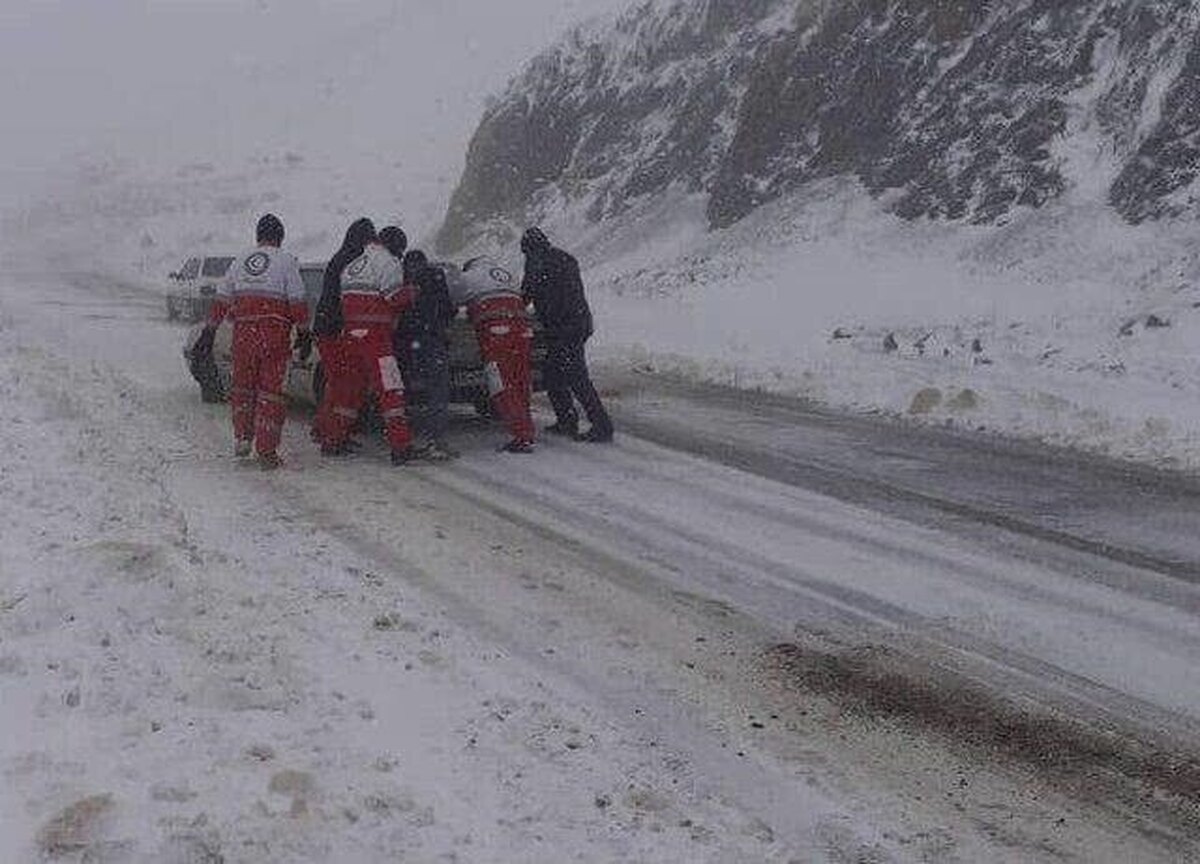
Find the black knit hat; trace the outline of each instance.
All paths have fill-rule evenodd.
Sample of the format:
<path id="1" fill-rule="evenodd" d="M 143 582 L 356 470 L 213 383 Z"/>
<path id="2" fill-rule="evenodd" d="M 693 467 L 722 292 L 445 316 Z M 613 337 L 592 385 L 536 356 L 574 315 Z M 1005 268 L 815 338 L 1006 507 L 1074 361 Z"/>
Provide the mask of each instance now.
<path id="1" fill-rule="evenodd" d="M 259 219 L 256 228 L 256 238 L 258 243 L 265 243 L 278 246 L 282 244 L 285 234 L 284 226 L 280 219 L 272 214 L 266 214 Z"/>
<path id="2" fill-rule="evenodd" d="M 534 226 L 526 230 L 521 240 L 521 251 L 527 255 L 544 251 L 550 248 L 551 244 L 543 231 L 538 227 Z"/>
<path id="3" fill-rule="evenodd" d="M 373 223 L 368 217 L 362 217 L 353 222 L 348 228 L 341 248 L 354 251 L 352 256 L 356 257 L 361 254 L 365 246 L 376 239 L 376 231 Z"/>
<path id="4" fill-rule="evenodd" d="M 379 240 L 392 254 L 398 258 L 403 258 L 408 244 L 407 236 L 403 230 L 396 226 L 389 226 L 382 229 L 379 233 Z"/>

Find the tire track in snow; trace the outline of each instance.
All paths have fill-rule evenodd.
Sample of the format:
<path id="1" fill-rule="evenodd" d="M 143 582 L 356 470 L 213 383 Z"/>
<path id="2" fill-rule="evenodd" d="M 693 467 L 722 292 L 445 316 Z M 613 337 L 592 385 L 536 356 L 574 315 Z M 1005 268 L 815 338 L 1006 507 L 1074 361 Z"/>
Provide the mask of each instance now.
<path id="1" fill-rule="evenodd" d="M 617 378 L 628 394 L 627 405 L 617 404 L 620 425 L 625 430 L 666 447 L 914 521 L 938 523 L 948 516 L 1030 537 L 1197 584 L 1200 580 L 1200 549 L 1187 527 L 1200 518 L 1200 485 L 1191 477 L 1074 451 L 990 435 L 958 432 L 848 414 L 837 414 L 782 396 L 626 374 Z M 1106 507 L 1127 506 L 1137 501 L 1136 516 L 1148 506 L 1163 523 L 1151 534 L 1129 529 L 1129 520 L 1113 521 Z M 1064 504 L 1075 526 L 1054 526 L 1056 511 Z M 696 405 L 707 409 L 703 416 L 695 414 Z"/>
<path id="2" fill-rule="evenodd" d="M 620 422 L 629 432 L 645 440 L 767 478 L 778 480 L 850 503 L 896 512 L 894 505 L 912 505 L 1007 531 L 1127 565 L 1200 585 L 1200 561 L 1173 558 L 1056 529 L 1010 514 L 838 469 L 755 449 L 742 441 L 735 445 L 681 429 L 666 430 L 659 425 L 623 415 Z"/>
<path id="3" fill-rule="evenodd" d="M 680 703 L 655 697 L 638 686 L 615 685 L 602 666 L 595 668 L 547 656 L 532 633 L 510 623 L 506 626 L 463 594 L 461 589 L 426 570 L 388 542 L 373 534 L 375 526 L 356 524 L 335 508 L 318 503 L 321 498 L 338 498 L 340 490 L 314 490 L 313 477 L 282 472 L 267 478 L 278 493 L 291 501 L 294 513 L 354 552 L 443 604 L 448 617 L 483 641 L 503 646 L 506 652 L 532 668 L 548 672 L 612 716 L 636 727 L 642 740 L 662 742 L 687 755 L 701 796 L 718 796 L 743 813 L 763 820 L 792 845 L 801 848 L 836 820 L 836 810 L 817 793 L 800 791 L 792 778 L 767 761 L 749 760 L 727 747 Z M 572 552 L 591 569 L 598 568 L 609 576 L 624 570 L 626 586 L 638 583 L 638 594 L 648 596 L 641 569 L 631 570 L 619 557 L 600 555 L 589 545 L 574 545 L 560 534 L 541 530 L 536 523 L 514 520 L 512 510 L 495 506 L 444 483 L 439 468 L 378 472 L 350 481 L 362 499 L 395 493 L 398 487 L 412 485 L 454 497 Z M 679 599 L 677 590 L 650 591 L 656 603 L 673 604 Z M 865 851 L 869 844 L 850 832 L 844 841 Z M 302 489 L 312 496 L 288 494 Z M 721 778 L 719 786 L 703 778 Z"/>
<path id="4" fill-rule="evenodd" d="M 457 465 L 364 473 L 361 458 L 352 466 L 357 476 L 338 479 L 320 496 L 332 501 L 352 487 L 363 500 L 384 500 L 390 494 L 406 498 L 416 489 L 432 490 L 442 498 L 448 492 L 464 504 L 464 512 L 483 511 L 572 555 L 591 571 L 612 580 L 657 605 L 673 602 L 734 617 L 723 622 L 728 627 L 746 611 L 742 603 L 720 601 L 719 593 L 678 577 L 711 559 L 702 550 L 686 560 L 657 548 L 641 548 L 627 525 L 587 516 L 582 507 L 561 512 L 558 498 L 535 499 L 525 485 L 516 489 L 469 459 Z M 1041 710 L 1001 714 L 1011 708 L 996 702 L 987 704 L 970 733 L 988 729 L 1023 733 L 1023 746 L 1036 734 L 1057 746 L 1074 745 L 1045 762 L 1046 750 L 1012 750 L 1029 764 L 1040 767 L 1052 781 L 1093 804 L 1116 806 L 1103 798 L 1109 793 L 1153 824 L 1167 836 L 1171 845 L 1190 844 L 1194 825 L 1173 812 L 1141 807 L 1130 790 L 1118 793 L 1111 787 L 1117 773 L 1145 781 L 1151 773 L 1138 750 L 1100 746 L 1098 737 L 1077 738 L 1081 725 L 1056 720 Z M 646 707 L 647 695 L 643 691 L 612 687 L 605 677 L 577 664 L 567 666 L 538 654 L 538 643 L 518 628 L 488 624 L 487 613 L 458 592 L 470 590 L 449 584 L 413 564 L 387 542 L 372 535 L 376 528 L 347 521 L 336 508 L 314 504 L 304 495 L 293 497 L 320 530 L 329 530 L 352 549 L 426 588 L 448 606 L 450 617 L 532 662 L 566 677 L 583 692 L 590 692 L 617 717 Z M 795 811 L 790 801 L 790 784 L 756 764 L 752 769 L 715 745 L 696 747 L 708 734 L 696 730 L 691 719 L 668 703 L 655 699 L 651 713 L 659 715 L 652 724 L 642 720 L 647 740 L 683 740 L 686 753 L 702 753 L 696 764 L 702 776 L 726 776 L 740 790 L 755 788 L 752 807 L 773 821 Z M 776 643 L 762 654 L 762 667 L 785 685 L 822 693 L 809 682 L 783 680 L 795 671 L 799 662 L 787 646 Z M 861 638 L 865 632 L 862 617 L 832 605 L 813 619 L 827 626 L 838 617 Z M 954 691 L 953 667 L 963 665 L 957 661 L 942 667 L 952 679 L 935 694 L 942 701 L 947 695 L 985 697 L 996 685 Z M 918 672 L 900 660 L 891 669 L 924 684 L 931 668 L 926 654 Z M 846 654 L 829 633 L 818 643 L 823 656 L 833 663 Z M 315 486 L 313 475 L 281 475 L 271 478 L 289 486 Z M 763 617 L 755 615 L 739 624 L 761 634 L 763 648 L 772 644 L 761 628 Z M 971 743 L 990 758 L 995 752 L 994 741 Z M 384 454 L 367 447 L 365 458 L 383 460 Z M 919 721 L 915 711 L 894 710 L 894 714 Z M 646 530 L 659 534 L 663 526 L 645 523 Z M 542 477 L 530 476 L 530 482 L 547 489 Z M 1049 776 L 1063 768 L 1071 769 L 1070 776 Z M 557 490 L 568 499 L 575 491 L 568 487 Z M 1096 781 L 1097 769 L 1108 779 Z M 786 626 L 780 638 L 790 638 Z"/>
<path id="5" fill-rule="evenodd" d="M 295 538 L 307 522 L 364 559 L 379 564 L 424 595 L 451 608 L 452 620 L 476 639 L 505 647 L 537 680 L 539 695 L 567 714 L 582 705 L 601 714 L 601 725 L 638 739 L 670 741 L 692 757 L 698 793 L 679 792 L 676 804 L 640 793 L 632 805 L 652 813 L 676 813 L 711 822 L 718 836 L 693 849 L 698 858 L 710 858 L 720 850 L 735 857 L 747 850 L 808 850 L 814 860 L 837 859 L 821 839 L 846 818 L 844 809 L 780 773 L 773 773 L 728 751 L 681 706 L 668 699 L 654 700 L 654 710 L 635 714 L 634 707 L 647 704 L 648 695 L 606 685 L 603 674 L 554 662 L 539 654 L 535 643 L 518 638 L 525 631 L 490 628 L 486 617 L 394 547 L 349 521 L 345 496 L 334 495 L 341 508 L 324 506 L 330 499 L 304 494 L 317 479 L 291 470 L 268 476 L 256 471 L 238 477 L 233 461 L 204 455 L 205 447 L 225 446 L 221 413 L 205 409 L 203 415 L 173 392 L 146 393 L 116 371 L 59 362 L 54 355 L 38 351 L 38 385 L 52 382 L 46 394 L 54 403 L 66 398 L 93 439 L 104 446 L 106 471 L 116 464 L 131 467 L 129 482 L 147 482 L 164 525 L 181 525 L 179 535 L 160 538 L 187 554 L 196 573 L 206 558 L 216 558 L 213 546 L 199 546 L 186 517 L 206 508 L 189 498 L 208 486 L 196 475 L 221 474 L 211 505 L 279 501 L 278 507 L 268 511 L 267 537 Z M 221 608 L 233 609 L 242 622 L 238 634 L 271 635 L 286 656 L 291 640 L 321 641 L 318 633 L 291 632 L 293 625 L 275 615 L 257 621 L 257 606 L 242 608 L 236 601 L 237 591 L 269 591 L 273 606 L 304 587 L 288 576 L 273 585 L 260 560 L 247 583 L 230 585 L 227 592 L 204 594 L 204 606 L 215 606 L 200 624 L 220 615 Z M 623 741 L 604 752 L 575 756 L 585 766 L 578 785 L 586 786 L 594 775 L 634 782 L 659 761 L 653 748 L 643 753 Z M 224 837 L 257 841 L 264 860 L 279 860 L 280 848 L 294 848 L 302 859 L 322 849 L 311 826 L 296 831 L 292 842 L 250 817 L 249 824 L 219 822 Z M 311 669 L 299 668 L 281 696 L 262 705 L 271 712 L 288 713 L 318 685 Z M 391 496 L 413 476 L 373 471 L 374 483 L 349 482 L 355 494 Z M 867 832 L 843 828 L 838 834 L 837 850 L 847 855 L 882 854 Z M 203 669 L 210 662 L 194 656 L 206 640 L 192 641 L 168 628 L 157 648 L 166 656 L 176 649 Z M 124 391 L 140 419 L 132 433 L 126 426 L 127 406 L 107 397 L 113 385 Z M 750 831 L 766 817 L 777 827 L 760 831 L 763 838 L 737 836 L 739 825 Z M 512 817 L 536 823 L 537 815 L 522 802 L 515 802 Z M 660 849 L 673 847 L 644 834 L 638 842 Z M 180 680 L 181 692 L 193 697 L 194 682 Z M 267 548 L 263 553 L 281 557 L 286 568 L 287 551 Z M 293 732 L 283 720 L 276 727 L 288 740 Z M 215 696 L 231 692 L 221 676 Z M 203 710 L 229 709 L 227 704 L 200 706 Z M 180 627 L 191 611 L 179 607 Z M 663 783 L 670 782 L 670 772 L 658 772 Z M 507 754 L 519 766 L 522 754 Z M 191 587 L 204 591 L 204 578 Z M 306 716 L 302 711 L 291 722 L 302 722 Z M 570 831 L 566 823 L 548 828 Z M 588 800 L 585 810 L 599 813 Z M 640 847 L 630 839 L 630 851 Z"/>
<path id="6" fill-rule="evenodd" d="M 870 645 L 880 650 L 887 662 L 877 666 L 876 686 L 906 679 L 914 692 L 913 700 L 891 699 L 893 713 L 919 721 L 940 718 L 944 731 L 990 746 L 1005 745 L 997 736 L 1013 738 L 1013 754 L 1061 780 L 1086 783 L 1098 768 L 1194 801 L 1200 791 L 1200 766 L 1196 749 L 1200 728 L 1196 720 L 1041 660 L 978 638 L 862 592 L 840 586 L 794 564 L 787 564 L 607 498 L 601 503 L 564 478 L 532 467 L 518 490 L 484 470 L 460 464 L 427 480 L 450 488 L 474 504 L 596 560 L 620 563 L 630 580 L 670 585 L 774 623 L 782 644 L 768 656 L 781 667 L 796 666 L 797 649 L 786 646 L 797 635 L 810 637 L 808 650 L 838 665 Z M 933 706 L 966 699 L 977 700 L 980 710 L 963 712 Z M 873 676 L 868 672 L 844 680 L 845 694 Z M 782 601 L 775 588 L 803 598 L 802 606 Z M 737 575 L 736 591 L 722 583 L 721 572 Z M 746 590 L 750 581 L 759 583 L 748 611 Z M 948 717 L 967 725 L 954 729 L 947 726 Z"/>

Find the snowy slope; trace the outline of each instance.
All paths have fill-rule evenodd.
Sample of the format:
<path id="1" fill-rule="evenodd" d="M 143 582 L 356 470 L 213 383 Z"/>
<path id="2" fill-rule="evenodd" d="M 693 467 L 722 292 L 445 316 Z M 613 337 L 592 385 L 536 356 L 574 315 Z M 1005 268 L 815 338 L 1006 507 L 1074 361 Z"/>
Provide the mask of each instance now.
<path id="1" fill-rule="evenodd" d="M 787 393 L 856 411 L 884 412 L 904 419 L 1021 436 L 1186 470 L 1200 468 L 1200 292 L 1196 287 L 1200 266 L 1188 225 L 1130 226 L 1103 209 L 1060 204 L 1016 216 L 1003 228 L 907 223 L 885 213 L 851 181 L 831 181 L 764 208 L 732 228 L 711 232 L 703 229 L 703 202 L 691 198 L 623 223 L 606 223 L 578 236 L 600 322 L 596 351 L 613 364 L 680 374 L 689 378 Z"/>

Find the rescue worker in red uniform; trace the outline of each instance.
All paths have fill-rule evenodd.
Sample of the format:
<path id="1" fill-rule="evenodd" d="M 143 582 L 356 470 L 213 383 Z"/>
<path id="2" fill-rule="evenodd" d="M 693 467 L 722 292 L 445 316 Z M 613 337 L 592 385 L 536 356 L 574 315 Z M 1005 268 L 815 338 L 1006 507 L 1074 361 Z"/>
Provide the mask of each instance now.
<path id="1" fill-rule="evenodd" d="M 343 446 L 357 419 L 363 403 L 360 393 L 373 395 L 383 420 L 393 465 L 403 464 L 416 458 L 406 417 L 404 385 L 392 345 L 397 319 L 415 300 L 415 288 L 403 286 L 402 264 L 375 238 L 367 243 L 362 253 L 343 269 L 340 280 L 344 349 L 352 387 L 346 388 L 347 401 L 335 403 L 331 415 L 329 444 Z"/>
<path id="2" fill-rule="evenodd" d="M 369 218 L 360 218 L 349 226 L 342 245 L 333 255 L 324 271 L 322 293 L 314 315 L 313 330 L 317 343 L 324 383 L 320 401 L 313 423 L 312 436 L 321 446 L 322 454 L 331 456 L 343 455 L 358 446 L 350 437 L 338 440 L 338 427 L 332 419 L 336 406 L 358 405 L 362 402 L 361 383 L 351 370 L 343 327 L 343 314 L 341 296 L 341 274 L 347 265 L 363 254 L 367 244 L 376 237 L 375 226 Z"/>
<path id="3" fill-rule="evenodd" d="M 231 409 L 235 438 L 235 455 L 248 458 L 253 447 L 264 470 L 281 466 L 278 450 L 286 411 L 283 384 L 293 348 L 291 336 L 294 326 L 297 330 L 296 347 L 301 350 L 312 342 L 308 329 L 308 310 L 297 259 L 280 248 L 284 239 L 284 226 L 276 216 L 269 214 L 259 219 L 256 229 L 257 246 L 236 259 L 226 279 L 220 284 L 205 335 L 209 340 L 227 315 L 233 321 Z"/>
<path id="4" fill-rule="evenodd" d="M 456 306 L 466 305 L 469 320 L 474 326 L 484 366 L 486 384 L 493 408 L 507 427 L 511 440 L 499 449 L 514 453 L 531 453 L 537 438 L 530 407 L 532 383 L 531 356 L 533 333 L 519 286 L 515 284 L 511 273 L 488 258 L 480 257 L 466 262 L 462 273 L 451 273 L 448 279 L 451 299 Z"/>

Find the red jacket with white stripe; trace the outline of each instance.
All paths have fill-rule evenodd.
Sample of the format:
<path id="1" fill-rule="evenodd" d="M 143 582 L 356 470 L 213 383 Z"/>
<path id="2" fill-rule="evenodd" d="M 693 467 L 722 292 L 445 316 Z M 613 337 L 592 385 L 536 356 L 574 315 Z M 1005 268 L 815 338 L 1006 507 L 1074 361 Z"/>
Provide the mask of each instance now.
<path id="1" fill-rule="evenodd" d="M 385 329 L 390 333 L 395 326 L 397 318 L 415 301 L 416 287 L 404 285 L 402 263 L 380 243 L 369 243 L 361 255 L 345 267 L 341 275 L 341 296 L 344 332 L 354 335 L 356 330 Z"/>
<path id="2" fill-rule="evenodd" d="M 218 285 L 217 296 L 210 317 L 210 323 L 219 324 L 227 315 L 236 323 L 247 323 L 260 321 L 276 321 L 300 328 L 307 328 L 309 313 L 298 263 L 294 256 L 276 247 L 261 245 L 237 257 L 226 278 Z"/>

